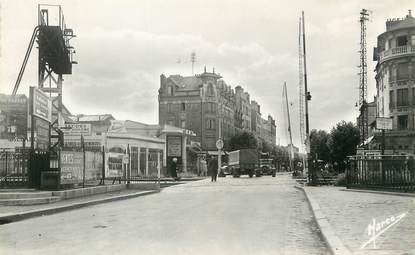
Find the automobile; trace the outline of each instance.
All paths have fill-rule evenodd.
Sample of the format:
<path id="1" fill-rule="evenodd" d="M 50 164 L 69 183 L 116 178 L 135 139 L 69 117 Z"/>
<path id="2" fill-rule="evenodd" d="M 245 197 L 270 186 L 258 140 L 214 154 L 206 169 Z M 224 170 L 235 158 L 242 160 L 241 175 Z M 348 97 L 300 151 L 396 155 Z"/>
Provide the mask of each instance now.
<path id="1" fill-rule="evenodd" d="M 230 169 L 227 165 L 223 165 L 220 169 L 219 175 L 217 176 L 222 177 L 226 177 L 226 175 L 230 175 L 231 173 L 230 174 Z"/>

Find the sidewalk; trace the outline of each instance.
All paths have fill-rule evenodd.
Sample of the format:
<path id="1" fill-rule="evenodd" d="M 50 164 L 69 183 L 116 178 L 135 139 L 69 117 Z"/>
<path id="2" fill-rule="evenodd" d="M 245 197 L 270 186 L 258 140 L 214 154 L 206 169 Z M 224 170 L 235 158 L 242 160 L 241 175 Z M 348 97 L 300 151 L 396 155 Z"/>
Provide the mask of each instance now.
<path id="1" fill-rule="evenodd" d="M 101 203 L 109 202 L 157 193 L 160 191 L 156 190 L 145 190 L 128 189 L 124 190 L 100 194 L 72 199 L 62 200 L 58 202 L 47 204 L 34 205 L 22 206 L 0 206 L 0 224 L 3 224 L 17 221 L 29 218 L 70 210 Z"/>
<path id="2" fill-rule="evenodd" d="M 335 254 L 415 254 L 415 197 L 350 191 L 340 187 L 303 187 L 318 223 L 326 240 Z M 367 234 L 371 229 L 376 231 L 371 231 L 371 235 Z M 401 219 L 400 218 L 403 213 L 407 213 Z M 375 244 L 371 239 L 375 239 Z M 378 234 L 379 236 L 373 237 Z"/>

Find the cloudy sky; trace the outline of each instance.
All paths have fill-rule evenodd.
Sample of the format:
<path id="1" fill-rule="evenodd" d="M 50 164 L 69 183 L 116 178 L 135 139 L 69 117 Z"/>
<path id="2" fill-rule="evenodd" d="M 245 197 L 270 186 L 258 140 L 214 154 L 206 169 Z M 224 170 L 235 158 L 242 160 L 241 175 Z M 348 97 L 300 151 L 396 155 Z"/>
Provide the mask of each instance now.
<path id="1" fill-rule="evenodd" d="M 158 106 L 157 95 L 160 74 L 172 74 L 191 75 L 190 53 L 195 50 L 197 57 L 195 72 L 200 73 L 205 65 L 209 71 L 214 67 L 223 76 L 225 81 L 232 86 L 241 85 L 251 94 L 251 98 L 259 102 L 264 116 L 270 114 L 277 119 L 277 143 L 285 144 L 287 140 L 286 118 L 283 112 L 282 85 L 287 81 L 293 128 L 294 143 L 299 145 L 298 87 L 298 23 L 301 10 L 305 10 L 306 20 L 308 82 L 312 97 L 309 107 L 311 128 L 328 130 L 340 120 L 354 121 L 358 112 L 354 106 L 358 97 L 358 75 L 360 26 L 358 22 L 360 9 L 365 8 L 371 10 L 370 21 L 368 25 L 369 99 L 374 97 L 374 64 L 371 60 L 372 50 L 376 42 L 376 36 L 384 31 L 386 19 L 404 17 L 411 8 L 415 10 L 415 0 L 312 0 L 308 1 L 256 0 L 249 1 L 223 0 L 131 0 L 93 1 L 73 0 L 48 2 L 62 5 L 67 25 L 72 28 L 77 36 L 73 41 L 77 53 L 75 57 L 79 64 L 74 66 L 72 75 L 64 77 L 64 103 L 73 114 L 111 113 L 118 119 L 127 119 L 150 123 L 158 123 Z M 21 0 L 0 0 L 0 93 L 11 93 L 33 30 L 37 23 L 37 1 Z M 28 64 L 18 92 L 28 94 L 28 87 L 36 85 L 37 53 L 34 49 Z"/>

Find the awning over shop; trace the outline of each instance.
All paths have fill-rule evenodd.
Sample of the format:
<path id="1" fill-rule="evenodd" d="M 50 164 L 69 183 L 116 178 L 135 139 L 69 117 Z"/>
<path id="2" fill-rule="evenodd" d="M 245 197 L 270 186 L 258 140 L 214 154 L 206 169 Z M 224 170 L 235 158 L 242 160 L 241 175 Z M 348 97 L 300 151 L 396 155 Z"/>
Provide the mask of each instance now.
<path id="1" fill-rule="evenodd" d="M 210 155 L 217 156 L 218 155 L 218 151 L 208 151 L 206 152 Z M 228 154 L 224 151 L 221 151 L 221 155 L 223 156 Z"/>
<path id="2" fill-rule="evenodd" d="M 166 123 L 163 128 L 161 132 L 161 133 L 176 134 L 181 134 L 189 136 L 196 136 L 196 135 L 192 130 L 184 129 L 173 126 L 167 125 Z"/>

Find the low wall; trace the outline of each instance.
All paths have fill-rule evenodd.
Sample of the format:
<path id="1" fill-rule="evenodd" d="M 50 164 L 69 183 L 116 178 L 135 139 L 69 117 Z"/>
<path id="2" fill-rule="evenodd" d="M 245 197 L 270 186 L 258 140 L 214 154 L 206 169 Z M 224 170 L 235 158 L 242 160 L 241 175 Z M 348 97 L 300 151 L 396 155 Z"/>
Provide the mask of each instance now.
<path id="1" fill-rule="evenodd" d="M 113 192 L 119 191 L 127 189 L 146 190 L 159 190 L 160 186 L 159 183 L 133 183 L 129 184 L 120 184 L 100 186 L 83 188 L 67 190 L 57 191 L 52 191 L 52 196 L 59 196 L 62 200 L 82 197 L 95 195 L 104 193 Z"/>
<path id="2" fill-rule="evenodd" d="M 60 199 L 66 199 L 77 198 L 81 197 L 88 196 L 105 193 L 110 192 L 118 191 L 127 189 L 126 188 L 126 184 L 119 184 L 115 185 L 109 185 L 92 187 L 75 189 L 58 191 L 54 191 L 52 192 L 53 196 L 58 196 L 62 198 Z"/>

